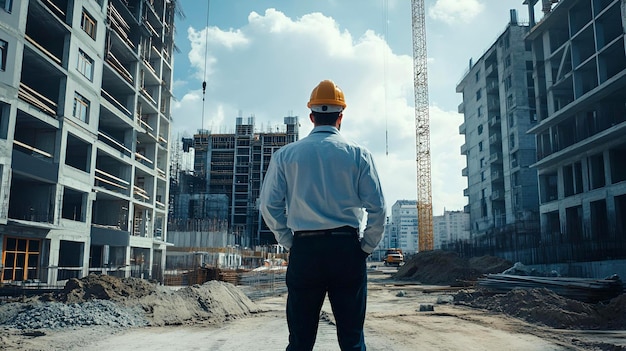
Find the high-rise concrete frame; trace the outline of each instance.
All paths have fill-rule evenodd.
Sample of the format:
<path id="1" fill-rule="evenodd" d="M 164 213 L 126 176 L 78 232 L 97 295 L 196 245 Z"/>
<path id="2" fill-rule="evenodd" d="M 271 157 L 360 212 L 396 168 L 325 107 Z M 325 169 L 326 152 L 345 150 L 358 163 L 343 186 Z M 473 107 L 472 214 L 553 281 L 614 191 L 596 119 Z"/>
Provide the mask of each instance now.
<path id="1" fill-rule="evenodd" d="M 553 263 L 560 263 L 569 268 L 571 274 L 598 277 L 615 273 L 623 275 L 626 271 L 626 166 L 623 159 L 626 154 L 626 16 L 626 0 L 562 0 L 553 6 L 544 6 L 544 18 L 532 28 L 526 39 L 532 45 L 538 124 L 531 129 L 537 140 L 537 161 L 534 165 L 538 173 L 543 255 Z M 534 0 L 529 7 L 533 10 Z"/>
<path id="2" fill-rule="evenodd" d="M 160 279 L 165 258 L 167 201 L 169 188 L 169 144 L 171 125 L 170 106 L 172 82 L 174 19 L 178 10 L 176 0 L 104 0 L 82 1 L 60 0 L 6 1 L 0 13 L 0 184 L 0 245 L 3 282 L 36 280 L 49 284 L 58 284 L 70 278 L 82 277 L 91 272 L 114 275 Z"/>

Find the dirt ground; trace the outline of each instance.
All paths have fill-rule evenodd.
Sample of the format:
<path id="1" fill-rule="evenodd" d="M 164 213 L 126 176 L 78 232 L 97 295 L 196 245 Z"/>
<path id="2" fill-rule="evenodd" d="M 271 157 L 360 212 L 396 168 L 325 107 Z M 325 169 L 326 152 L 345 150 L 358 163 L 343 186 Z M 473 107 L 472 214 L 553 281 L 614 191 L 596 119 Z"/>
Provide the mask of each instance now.
<path id="1" fill-rule="evenodd" d="M 371 264 L 368 275 L 368 307 L 365 325 L 367 350 L 379 351 L 440 350 L 508 350 L 515 351 L 574 350 L 626 350 L 626 295 L 621 295 L 609 302 L 592 304 L 566 299 L 546 289 L 515 290 L 504 294 L 490 294 L 470 283 L 482 274 L 497 272 L 511 264 L 488 256 L 465 261 L 447 253 L 428 253 L 414 258 L 398 269 Z M 218 350 L 285 350 L 288 334 L 285 316 L 285 295 L 251 301 L 240 289 L 229 283 L 213 281 L 191 287 L 175 289 L 132 278 L 121 279 L 105 276 L 91 276 L 78 280 L 70 280 L 62 292 L 20 302 L 0 304 L 0 350 Z M 322 310 L 315 351 L 338 351 L 333 316 L 327 300 Z M 112 301 L 106 304 L 89 304 L 94 301 Z M 74 308 L 68 314 L 65 306 Z"/>

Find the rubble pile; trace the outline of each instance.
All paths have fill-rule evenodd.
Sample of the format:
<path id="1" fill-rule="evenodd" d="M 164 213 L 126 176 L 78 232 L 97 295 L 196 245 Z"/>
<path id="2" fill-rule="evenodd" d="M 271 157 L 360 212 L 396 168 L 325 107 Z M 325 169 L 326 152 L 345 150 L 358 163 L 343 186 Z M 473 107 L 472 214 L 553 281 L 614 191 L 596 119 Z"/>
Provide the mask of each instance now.
<path id="1" fill-rule="evenodd" d="M 25 304 L 14 314 L 6 315 L 6 320 L 0 320 L 0 324 L 11 326 L 20 329 L 58 329 L 100 325 L 115 327 L 131 327 L 144 326 L 148 325 L 148 321 L 139 308 L 125 308 L 107 300 L 94 300 L 81 303 L 76 303 L 68 304 L 57 302 L 51 302 L 35 304 Z"/>
<path id="2" fill-rule="evenodd" d="M 464 286 L 475 281 L 479 277 L 485 274 L 501 272 L 512 266 L 511 262 L 503 259 L 491 256 L 485 256 L 469 259 L 462 258 L 453 252 L 438 250 L 420 252 L 412 256 L 404 265 L 399 268 L 393 279 L 418 281 L 423 284 L 441 285 Z"/>
<path id="3" fill-rule="evenodd" d="M 18 302 L 9 302 L 0 304 L 0 325 L 22 329 L 35 329 L 46 328 L 53 329 L 99 325 L 119 327 L 178 325 L 182 324 L 201 323 L 217 324 L 228 320 L 242 317 L 258 312 L 259 308 L 236 287 L 232 284 L 218 281 L 210 281 L 201 285 L 196 285 L 175 291 L 148 281 L 136 278 L 119 278 L 103 275 L 90 275 L 86 278 L 69 280 L 61 292 L 28 299 Z"/>

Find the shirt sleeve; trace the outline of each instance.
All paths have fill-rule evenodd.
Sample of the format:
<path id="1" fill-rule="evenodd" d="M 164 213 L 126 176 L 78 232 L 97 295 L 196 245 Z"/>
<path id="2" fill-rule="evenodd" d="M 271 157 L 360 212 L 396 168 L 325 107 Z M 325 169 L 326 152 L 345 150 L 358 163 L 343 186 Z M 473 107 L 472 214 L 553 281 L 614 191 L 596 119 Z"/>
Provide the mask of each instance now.
<path id="1" fill-rule="evenodd" d="M 362 159 L 359 181 L 359 196 L 362 202 L 363 207 L 367 213 L 367 222 L 361 242 L 361 249 L 367 253 L 372 253 L 382 239 L 386 217 L 386 206 L 379 178 L 372 156 L 368 151 L 364 151 Z"/>
<path id="2" fill-rule="evenodd" d="M 291 248 L 293 240 L 293 233 L 287 226 L 286 203 L 286 196 L 287 186 L 284 173 L 280 171 L 280 167 L 278 153 L 275 153 L 272 158 L 264 179 L 260 194 L 260 210 L 267 226 L 273 233 L 278 243 L 287 249 Z"/>

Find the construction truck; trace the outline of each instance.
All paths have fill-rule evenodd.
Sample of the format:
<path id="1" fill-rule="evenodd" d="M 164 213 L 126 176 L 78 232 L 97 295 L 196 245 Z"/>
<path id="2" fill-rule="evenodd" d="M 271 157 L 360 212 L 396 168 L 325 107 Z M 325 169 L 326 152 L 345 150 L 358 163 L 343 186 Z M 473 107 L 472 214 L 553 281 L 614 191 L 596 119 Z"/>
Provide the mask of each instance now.
<path id="1" fill-rule="evenodd" d="M 386 250 L 384 258 L 384 265 L 387 266 L 399 266 L 403 264 L 404 262 L 404 256 L 401 249 L 397 248 L 390 248 Z"/>

